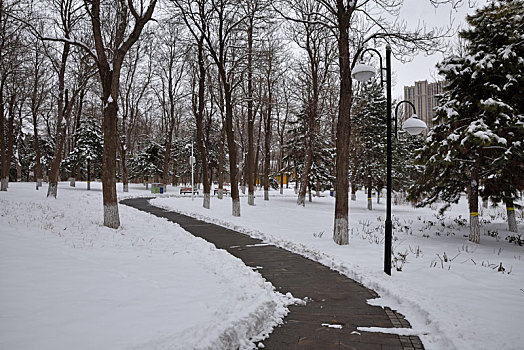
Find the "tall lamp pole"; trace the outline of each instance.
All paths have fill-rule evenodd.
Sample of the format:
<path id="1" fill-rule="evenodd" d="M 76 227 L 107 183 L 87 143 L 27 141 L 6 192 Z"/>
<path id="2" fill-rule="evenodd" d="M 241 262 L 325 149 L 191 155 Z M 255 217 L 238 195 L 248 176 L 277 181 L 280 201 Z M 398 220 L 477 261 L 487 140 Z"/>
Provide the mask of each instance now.
<path id="1" fill-rule="evenodd" d="M 385 235 L 384 266 L 384 273 L 391 275 L 392 236 L 391 200 L 392 186 L 392 122 L 391 114 L 392 110 L 391 83 L 391 47 L 388 43 L 386 46 L 386 68 L 384 69 L 382 65 L 382 57 L 376 49 L 369 48 L 362 51 L 361 56 L 368 51 L 372 51 L 378 54 L 380 61 L 381 85 L 383 86 L 385 79 L 386 83 L 387 110 L 386 112 L 387 134 L 387 160 L 386 185 L 387 189 L 386 208 Z M 361 82 L 367 81 L 373 77 L 375 73 L 375 69 L 368 65 L 360 63 L 355 65 L 352 71 L 352 77 Z M 403 126 L 404 130 L 413 135 L 418 134 L 427 127 L 423 122 L 414 115 L 405 122 Z M 383 78 L 383 70 L 386 70 L 386 79 Z M 407 128 L 412 124 L 415 124 L 412 129 Z M 405 103 L 410 101 L 401 101 Z M 414 121 L 411 119 L 417 119 Z"/>

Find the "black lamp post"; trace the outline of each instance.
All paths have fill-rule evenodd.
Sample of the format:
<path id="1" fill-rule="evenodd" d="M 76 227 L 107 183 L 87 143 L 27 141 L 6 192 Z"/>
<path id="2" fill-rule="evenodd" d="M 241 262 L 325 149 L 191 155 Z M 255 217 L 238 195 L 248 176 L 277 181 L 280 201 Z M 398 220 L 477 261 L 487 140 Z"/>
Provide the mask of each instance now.
<path id="1" fill-rule="evenodd" d="M 386 185 L 387 189 L 386 208 L 385 235 L 384 270 L 386 274 L 391 275 L 392 234 L 391 205 L 392 181 L 392 137 L 391 112 L 392 108 L 391 87 L 391 48 L 389 44 L 386 47 L 386 79 L 383 78 L 383 74 L 382 57 L 376 49 L 369 48 L 362 51 L 361 56 L 368 51 L 372 51 L 378 54 L 380 61 L 381 85 L 383 86 L 385 79 L 386 83 L 387 111 L 386 115 L 387 129 L 387 174 Z M 352 71 L 352 77 L 357 80 L 363 82 L 372 78 L 375 73 L 375 69 L 367 64 L 356 64 Z M 415 116 L 408 119 L 404 124 L 403 129 L 414 135 L 419 133 L 426 128 L 426 124 Z M 410 129 L 405 127 L 407 122 L 408 127 L 414 123 L 414 127 Z M 409 103 L 414 107 L 409 101 L 401 101 Z"/>

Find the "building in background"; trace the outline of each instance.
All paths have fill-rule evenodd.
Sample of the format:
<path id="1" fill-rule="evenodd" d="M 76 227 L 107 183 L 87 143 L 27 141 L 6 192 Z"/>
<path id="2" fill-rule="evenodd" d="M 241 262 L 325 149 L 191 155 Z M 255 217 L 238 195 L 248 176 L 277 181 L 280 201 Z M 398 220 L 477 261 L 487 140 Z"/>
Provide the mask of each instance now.
<path id="1" fill-rule="evenodd" d="M 435 115 L 434 107 L 438 105 L 437 95 L 442 93 L 445 82 L 441 81 L 430 83 L 426 80 L 424 81 L 417 81 L 414 86 L 404 86 L 404 99 L 413 103 L 416 108 L 416 115 L 427 124 L 429 130 L 433 125 L 432 120 Z M 404 103 L 404 119 L 409 118 L 414 112 L 412 107 L 408 104 Z"/>

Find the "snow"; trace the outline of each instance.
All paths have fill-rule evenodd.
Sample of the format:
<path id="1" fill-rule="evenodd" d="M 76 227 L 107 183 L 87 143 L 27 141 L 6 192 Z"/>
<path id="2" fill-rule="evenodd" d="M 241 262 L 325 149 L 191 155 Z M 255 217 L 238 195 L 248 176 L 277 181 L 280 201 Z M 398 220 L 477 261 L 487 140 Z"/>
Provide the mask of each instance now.
<path id="1" fill-rule="evenodd" d="M 255 347 L 249 339 L 262 340 L 288 311 L 285 306 L 298 301 L 290 295 L 281 295 L 255 271 L 261 267 L 246 267 L 242 262 L 201 239 L 195 238 L 174 224 L 123 205 L 119 205 L 122 227 L 115 231 L 102 226 L 101 183 L 92 182 L 92 191 L 85 191 L 86 184 L 78 181 L 75 188 L 60 182 L 57 199 L 47 199 L 45 189 L 36 191 L 33 183 L 10 183 L 8 192 L 0 192 L 0 349 L 128 349 L 247 349 Z M 482 239 L 479 245 L 468 242 L 468 210 L 465 197 L 442 217 L 437 215 L 438 207 L 416 209 L 408 205 L 393 205 L 395 267 L 391 277 L 383 273 L 384 204 L 373 203 L 373 211 L 367 210 L 366 196 L 359 190 L 356 201 L 350 201 L 350 244 L 345 246 L 334 245 L 332 238 L 334 202 L 326 193 L 299 207 L 292 189 L 286 189 L 283 196 L 270 190 L 270 201 L 263 201 L 259 191 L 254 206 L 247 206 L 247 197 L 241 197 L 242 217 L 231 217 L 231 199 L 211 197 L 211 210 L 204 209 L 200 198 L 173 195 L 178 190 L 169 186 L 165 195 L 159 195 L 151 203 L 186 213 L 263 239 L 264 244 L 274 244 L 311 258 L 360 282 L 378 292 L 381 298 L 369 300 L 369 304 L 390 307 L 405 315 L 413 329 L 357 328 L 350 332 L 384 332 L 419 336 L 427 349 L 522 349 L 524 345 L 524 312 L 524 247 L 509 242 L 504 208 L 480 209 Z M 130 184 L 130 193 L 123 194 L 118 183 L 119 197 L 152 196 L 143 185 Z M 516 214 L 521 233 L 523 213 L 520 209 Z M 505 270 L 498 271 L 501 263 Z"/>
<path id="2" fill-rule="evenodd" d="M 524 247 L 509 243 L 505 238 L 511 234 L 507 229 L 504 208 L 481 209 L 480 217 L 482 238 L 479 245 L 468 242 L 468 206 L 464 197 L 443 216 L 438 216 L 438 207 L 416 209 L 408 205 L 393 205 L 394 238 L 393 249 L 395 258 L 393 276 L 383 274 L 383 241 L 385 205 L 373 203 L 374 209 L 368 212 L 366 195 L 358 191 L 356 202 L 350 200 L 350 243 L 346 246 L 338 246 L 332 241 L 334 199 L 325 194 L 302 207 L 296 205 L 296 197 L 291 189 L 287 189 L 282 197 L 275 191 L 270 191 L 270 201 L 263 201 L 259 191 L 254 206 L 247 206 L 247 198 L 241 197 L 242 217 L 232 217 L 230 197 L 223 200 L 212 197 L 210 210 L 202 208 L 201 200 L 165 196 L 152 200 L 153 204 L 181 212 L 240 231 L 311 258 L 360 282 L 378 292 L 381 297 L 367 302 L 371 304 L 390 307 L 405 315 L 414 329 L 401 334 L 418 334 L 427 349 L 524 349 L 524 335 L 521 328 L 524 320 Z M 524 229 L 522 222 L 523 212 L 517 214 L 520 232 Z M 398 330 L 360 329 L 366 331 L 398 332 Z M 505 271 L 497 271 L 501 263 Z"/>
<path id="3" fill-rule="evenodd" d="M 112 103 L 113 101 L 112 96 L 110 95 L 107 102 L 108 102 L 108 104 Z"/>
<path id="4" fill-rule="evenodd" d="M 46 190 L 35 191 L 33 183 L 10 183 L 8 191 L 0 194 L 0 349 L 225 349 L 232 348 L 249 349 L 255 347 L 250 339 L 261 340 L 280 322 L 288 311 L 286 306 L 297 301 L 290 295 L 281 295 L 257 273 L 226 252 L 201 239 L 192 236 L 177 225 L 120 204 L 121 229 L 113 230 L 103 226 L 101 183 L 91 182 L 91 191 L 85 190 L 86 184 L 78 181 L 74 188 L 60 182 L 57 199 L 46 199 Z M 129 196 L 150 195 L 142 185 L 130 185 Z"/>

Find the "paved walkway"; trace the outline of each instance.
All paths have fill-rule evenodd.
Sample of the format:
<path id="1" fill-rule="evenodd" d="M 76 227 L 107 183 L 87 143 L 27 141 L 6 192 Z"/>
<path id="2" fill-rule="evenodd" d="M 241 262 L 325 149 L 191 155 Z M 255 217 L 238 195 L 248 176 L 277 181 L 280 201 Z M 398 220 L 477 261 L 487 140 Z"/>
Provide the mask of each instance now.
<path id="1" fill-rule="evenodd" d="M 217 247 L 225 250 L 244 261 L 246 265 L 257 268 L 258 272 L 282 293 L 291 292 L 293 296 L 302 299 L 306 297 L 310 299 L 305 306 L 289 306 L 290 312 L 284 320 L 284 324 L 276 328 L 263 343 L 266 349 L 276 350 L 299 349 L 321 350 L 326 349 L 374 349 L 379 350 L 392 349 L 423 349 L 420 339 L 414 336 L 402 336 L 380 333 L 356 332 L 357 326 L 368 327 L 411 327 L 403 316 L 389 309 L 367 305 L 366 300 L 377 297 L 376 293 L 356 282 L 316 262 L 272 245 L 261 245 L 262 241 L 217 225 L 204 222 L 178 213 L 172 212 L 150 205 L 147 198 L 125 199 L 121 203 L 169 220 L 177 223 L 187 231 L 212 243 Z M 342 325 L 341 329 L 323 327 L 323 323 Z"/>

